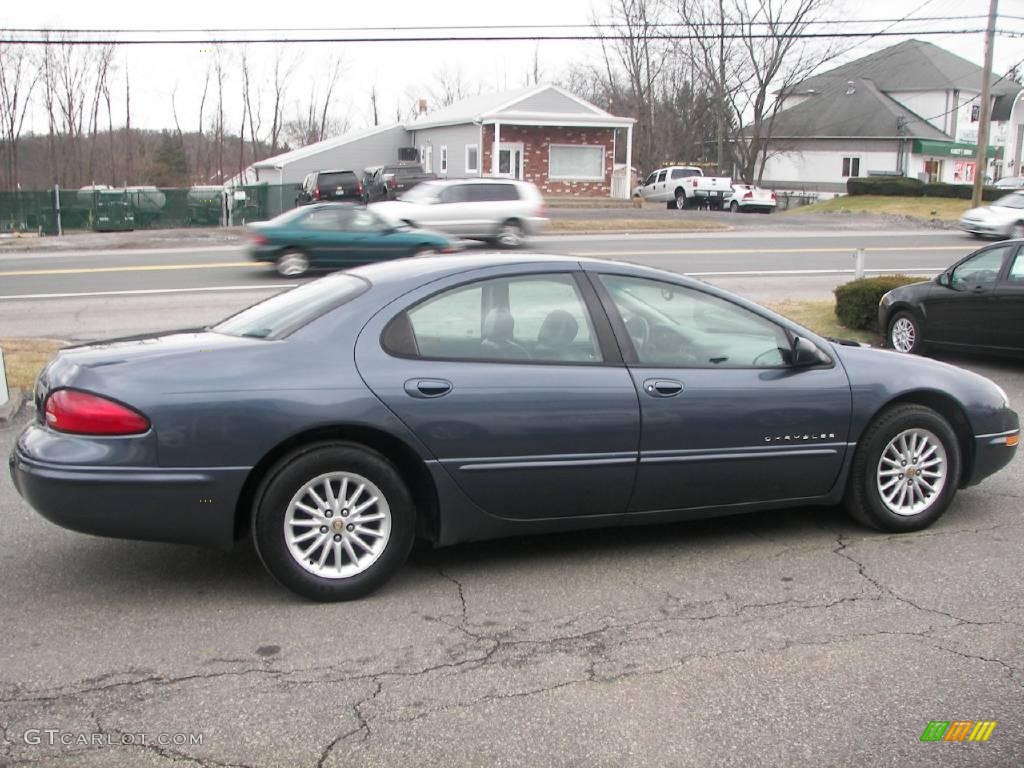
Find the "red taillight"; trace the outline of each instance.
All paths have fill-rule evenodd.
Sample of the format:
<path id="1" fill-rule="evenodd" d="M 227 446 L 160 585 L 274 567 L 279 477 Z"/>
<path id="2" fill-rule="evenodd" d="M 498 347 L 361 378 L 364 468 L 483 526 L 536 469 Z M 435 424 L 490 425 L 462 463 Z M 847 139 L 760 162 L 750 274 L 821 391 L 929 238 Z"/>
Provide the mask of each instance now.
<path id="1" fill-rule="evenodd" d="M 150 424 L 146 418 L 130 408 L 108 399 L 82 391 L 67 389 L 61 389 L 50 394 L 45 403 L 45 416 L 47 425 L 57 431 L 89 435 L 125 435 L 138 434 L 148 431 Z"/>
<path id="2" fill-rule="evenodd" d="M 269 239 L 264 236 L 260 235 L 250 235 L 249 238 L 251 243 L 255 245 L 265 245 L 269 243 Z"/>
<path id="3" fill-rule="evenodd" d="M 319 187 L 315 187 L 313 191 L 313 198 L 316 199 L 320 199 L 320 191 Z"/>
<path id="4" fill-rule="evenodd" d="M 364 191 L 364 189 L 361 183 L 357 185 L 357 195 L 363 195 Z"/>
<path id="5" fill-rule="evenodd" d="M 698 183 L 696 178 L 694 178 L 692 182 L 692 185 L 695 190 L 698 186 Z"/>
<path id="6" fill-rule="evenodd" d="M 387 185 L 392 189 L 398 188 L 397 187 L 397 182 L 395 177 L 390 177 L 387 183 Z"/>
<path id="7" fill-rule="evenodd" d="M 748 191 L 743 195 L 743 199 L 752 199 L 753 197 L 753 193 L 752 191 Z"/>
<path id="8" fill-rule="evenodd" d="M 775 191 L 771 192 L 771 200 L 773 201 L 777 201 L 776 193 L 774 192 Z"/>

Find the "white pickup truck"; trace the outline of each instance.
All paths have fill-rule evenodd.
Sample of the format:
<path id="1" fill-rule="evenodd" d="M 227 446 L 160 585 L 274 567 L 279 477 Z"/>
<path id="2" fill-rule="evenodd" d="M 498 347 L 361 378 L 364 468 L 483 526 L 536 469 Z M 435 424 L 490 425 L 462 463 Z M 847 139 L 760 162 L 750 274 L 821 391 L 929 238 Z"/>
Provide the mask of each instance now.
<path id="1" fill-rule="evenodd" d="M 721 209 L 732 194 L 732 183 L 730 177 L 705 177 L 702 168 L 690 166 L 669 166 L 653 171 L 634 192 L 644 199 L 656 202 L 665 202 L 668 208 L 675 209 L 706 206 Z"/>

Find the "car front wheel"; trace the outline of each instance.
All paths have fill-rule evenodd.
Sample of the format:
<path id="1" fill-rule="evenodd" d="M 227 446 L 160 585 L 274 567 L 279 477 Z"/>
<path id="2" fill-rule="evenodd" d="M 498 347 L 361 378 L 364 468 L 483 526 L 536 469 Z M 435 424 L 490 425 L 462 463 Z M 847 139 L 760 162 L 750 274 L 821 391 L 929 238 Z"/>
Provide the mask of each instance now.
<path id="1" fill-rule="evenodd" d="M 338 601 L 359 598 L 379 588 L 403 565 L 411 548 L 415 529 L 415 510 L 409 491 L 391 463 L 379 453 L 352 443 L 330 442 L 303 447 L 282 460 L 268 475 L 258 495 L 252 522 L 253 539 L 260 559 L 278 582 L 301 596 L 318 601 Z"/>
<path id="2" fill-rule="evenodd" d="M 1010 235 L 1011 239 L 1024 239 L 1024 221 L 1018 222 L 1011 228 Z"/>
<path id="3" fill-rule="evenodd" d="M 921 328 L 917 318 L 911 313 L 904 310 L 895 314 L 889 322 L 886 340 L 890 348 L 902 353 L 919 353 L 922 349 Z"/>
<path id="4" fill-rule="evenodd" d="M 954 498 L 959 482 L 961 462 L 959 443 L 949 422 L 934 410 L 917 404 L 901 404 L 884 411 L 867 429 L 857 447 L 844 503 L 848 512 L 858 521 L 876 529 L 893 532 L 913 531 L 928 527 L 944 513 Z"/>

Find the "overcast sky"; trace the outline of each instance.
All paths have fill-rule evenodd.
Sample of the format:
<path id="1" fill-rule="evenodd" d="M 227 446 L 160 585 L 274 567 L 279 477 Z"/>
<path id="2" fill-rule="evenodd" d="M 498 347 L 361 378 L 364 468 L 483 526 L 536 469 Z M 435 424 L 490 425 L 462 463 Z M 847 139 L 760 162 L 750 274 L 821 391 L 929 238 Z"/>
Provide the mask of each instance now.
<path id="1" fill-rule="evenodd" d="M 546 24 L 584 24 L 607 7 L 608 0 L 517 0 L 511 3 L 405 0 L 294 2 L 255 0 L 243 3 L 212 0 L 104 1 L 58 0 L 45 3 L 3 0 L 0 10 L 0 28 L 25 27 L 70 28 L 310 28 L 317 30 L 371 26 Z M 415 96 L 425 95 L 438 71 L 460 72 L 465 81 L 492 90 L 522 87 L 537 55 L 543 80 L 557 80 L 571 64 L 601 56 L 598 43 L 574 42 L 420 43 L 305 44 L 288 46 L 285 55 L 299 59 L 289 95 L 289 118 L 308 97 L 309 88 L 323 78 L 323 67 L 333 48 L 346 62 L 332 112 L 356 129 L 371 124 L 369 92 L 376 85 L 382 122 L 393 121 L 398 105 L 407 110 Z M 174 46 L 120 46 L 117 57 L 115 124 L 123 123 L 124 71 L 127 66 L 131 77 L 133 125 L 150 129 L 172 126 L 171 95 L 174 91 L 183 130 L 195 130 L 202 81 L 211 56 L 195 45 Z M 837 0 L 835 18 L 852 19 L 899 18 L 906 16 L 955 16 L 987 13 L 989 0 Z M 983 35 L 923 37 L 979 64 L 983 61 Z M 996 37 L 995 70 L 999 74 L 1024 57 L 1024 38 Z M 249 54 L 259 82 L 267 84 L 276 49 L 273 45 L 249 45 Z M 897 30 L 983 27 L 984 19 L 968 21 L 904 23 Z M 852 59 L 900 41 L 900 36 L 861 41 L 845 58 Z M 1024 17 L 1024 0 L 1000 0 L 1000 13 Z M 230 87 L 229 117 L 240 114 L 237 86 Z M 1000 26 L 1024 31 L 1024 20 L 1007 20 Z M 43 131 L 46 125 L 36 116 L 32 128 Z M 237 66 L 231 66 L 231 76 L 237 85 Z M 237 131 L 237 117 L 229 121 L 230 130 Z M 239 53 L 229 48 L 235 63 Z"/>

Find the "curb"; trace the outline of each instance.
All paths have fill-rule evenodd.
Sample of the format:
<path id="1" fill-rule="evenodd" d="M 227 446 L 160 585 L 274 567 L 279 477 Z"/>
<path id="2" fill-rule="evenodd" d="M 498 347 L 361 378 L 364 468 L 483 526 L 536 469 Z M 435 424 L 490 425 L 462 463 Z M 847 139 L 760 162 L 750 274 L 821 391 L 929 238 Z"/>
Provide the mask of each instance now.
<path id="1" fill-rule="evenodd" d="M 9 398 L 8 402 L 0 406 L 0 427 L 6 426 L 18 413 L 23 403 L 23 394 L 20 388 L 12 388 L 9 392 Z"/>

